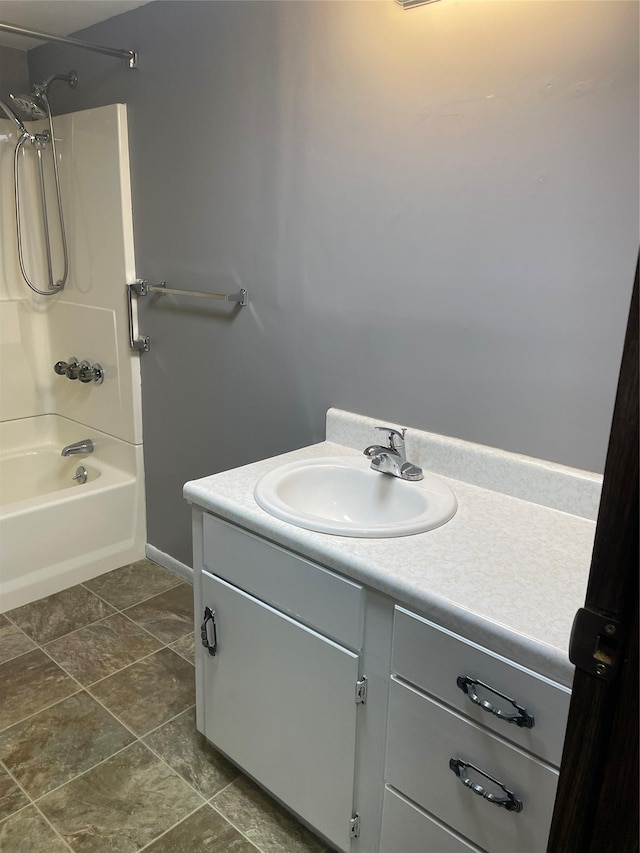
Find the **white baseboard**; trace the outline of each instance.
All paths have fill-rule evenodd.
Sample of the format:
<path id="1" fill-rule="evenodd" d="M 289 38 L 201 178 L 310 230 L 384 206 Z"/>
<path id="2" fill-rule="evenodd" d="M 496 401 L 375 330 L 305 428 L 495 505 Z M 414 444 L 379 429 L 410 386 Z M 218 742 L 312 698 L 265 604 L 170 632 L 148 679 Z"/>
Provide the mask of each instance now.
<path id="1" fill-rule="evenodd" d="M 182 578 L 189 583 L 193 585 L 193 569 L 187 565 L 181 562 L 152 545 L 147 543 L 145 547 L 145 553 L 147 558 Z"/>

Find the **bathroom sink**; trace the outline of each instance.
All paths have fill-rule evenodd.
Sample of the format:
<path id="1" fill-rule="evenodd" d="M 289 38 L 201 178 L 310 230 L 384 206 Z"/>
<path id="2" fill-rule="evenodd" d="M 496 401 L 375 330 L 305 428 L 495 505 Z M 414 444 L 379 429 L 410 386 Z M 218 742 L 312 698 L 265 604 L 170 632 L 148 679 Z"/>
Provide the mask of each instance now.
<path id="1" fill-rule="evenodd" d="M 264 475 L 255 485 L 254 496 L 260 507 L 273 516 L 302 528 L 341 536 L 371 538 L 398 537 L 424 532 L 442 525 L 452 518 L 457 508 L 457 500 L 452 490 L 442 480 L 426 472 L 420 482 L 410 482 L 372 470 L 367 459 L 344 457 L 328 457 L 285 464 Z"/>

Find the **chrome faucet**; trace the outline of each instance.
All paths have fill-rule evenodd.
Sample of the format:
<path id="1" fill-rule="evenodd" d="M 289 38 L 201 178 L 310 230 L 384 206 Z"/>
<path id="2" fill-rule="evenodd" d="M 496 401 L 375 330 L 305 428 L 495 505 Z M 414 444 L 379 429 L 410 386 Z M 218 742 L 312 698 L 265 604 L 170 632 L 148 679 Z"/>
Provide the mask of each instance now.
<path id="1" fill-rule="evenodd" d="M 406 460 L 406 454 L 404 437 L 406 432 L 404 428 L 400 431 L 387 426 L 379 426 L 375 428 L 387 433 L 388 446 L 376 445 L 370 445 L 363 452 L 371 461 L 371 468 L 382 473 L 386 473 L 404 480 L 415 481 L 423 479 L 422 469 Z"/>
<path id="2" fill-rule="evenodd" d="M 94 450 L 94 445 L 91 439 L 85 439 L 64 447 L 61 452 L 62 457 L 67 457 L 72 455 L 76 455 L 92 453 Z"/>

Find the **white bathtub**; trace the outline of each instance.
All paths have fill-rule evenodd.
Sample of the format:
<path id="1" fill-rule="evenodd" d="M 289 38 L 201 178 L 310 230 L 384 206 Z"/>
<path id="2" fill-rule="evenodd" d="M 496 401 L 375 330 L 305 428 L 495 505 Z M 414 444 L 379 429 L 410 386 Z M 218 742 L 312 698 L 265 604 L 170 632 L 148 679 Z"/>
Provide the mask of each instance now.
<path id="1" fill-rule="evenodd" d="M 146 538 L 142 453 L 141 446 L 132 445 L 59 416 L 47 415 L 0 423 L 0 613 L 22 605 L 143 557 Z M 96 446 L 93 453 L 62 458 L 61 453 L 63 446 L 90 437 Z M 72 480 L 79 466 L 86 468 L 87 480 L 83 483 Z"/>

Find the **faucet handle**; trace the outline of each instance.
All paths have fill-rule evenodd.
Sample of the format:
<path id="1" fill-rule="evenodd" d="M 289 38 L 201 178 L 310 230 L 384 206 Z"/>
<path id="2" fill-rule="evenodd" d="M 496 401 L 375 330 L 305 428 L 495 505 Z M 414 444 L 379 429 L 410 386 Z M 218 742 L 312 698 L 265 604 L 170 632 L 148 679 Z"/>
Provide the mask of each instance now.
<path id="1" fill-rule="evenodd" d="M 104 370 L 100 364 L 89 365 L 89 362 L 83 362 L 80 367 L 78 377 L 81 383 L 88 383 L 94 381 L 99 384 L 103 383 L 104 377 Z"/>
<path id="2" fill-rule="evenodd" d="M 59 361 L 55 363 L 54 368 L 54 372 L 58 375 L 65 376 L 69 376 L 68 371 L 73 371 L 79 368 L 79 364 L 77 358 L 71 356 L 67 362 L 63 361 Z"/>
<path id="3" fill-rule="evenodd" d="M 388 445 L 390 449 L 394 450 L 404 456 L 404 440 L 406 432 L 406 427 L 400 430 L 387 426 L 379 425 L 381 426 L 376 426 L 376 429 L 387 433 Z"/>

